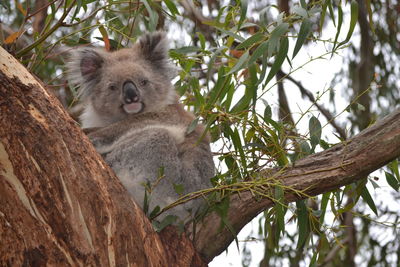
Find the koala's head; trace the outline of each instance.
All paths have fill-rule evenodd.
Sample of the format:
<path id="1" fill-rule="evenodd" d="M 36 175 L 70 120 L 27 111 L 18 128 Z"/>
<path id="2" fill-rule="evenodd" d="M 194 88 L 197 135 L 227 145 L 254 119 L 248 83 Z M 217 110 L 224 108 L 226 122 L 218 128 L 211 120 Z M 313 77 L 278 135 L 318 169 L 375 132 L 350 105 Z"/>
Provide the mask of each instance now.
<path id="1" fill-rule="evenodd" d="M 94 48 L 85 48 L 75 51 L 71 57 L 71 61 L 67 65 L 71 82 L 80 86 L 81 99 L 85 105 L 85 109 L 81 117 L 83 127 L 102 127 L 136 114 L 147 112 L 156 111 L 166 106 L 177 102 L 177 96 L 171 82 L 176 69 L 170 65 L 168 58 L 168 42 L 163 32 L 157 32 L 142 36 L 132 48 L 127 48 L 112 52 Z"/>

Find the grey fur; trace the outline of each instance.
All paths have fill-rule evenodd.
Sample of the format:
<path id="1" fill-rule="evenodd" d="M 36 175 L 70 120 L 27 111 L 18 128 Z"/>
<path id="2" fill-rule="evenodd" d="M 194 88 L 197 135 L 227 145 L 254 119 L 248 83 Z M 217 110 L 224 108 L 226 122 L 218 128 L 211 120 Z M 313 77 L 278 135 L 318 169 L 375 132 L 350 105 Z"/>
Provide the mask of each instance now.
<path id="1" fill-rule="evenodd" d="M 150 211 L 157 206 L 164 207 L 177 200 L 179 196 L 172 185 L 183 185 L 184 194 L 210 187 L 210 178 L 214 176 L 214 165 L 207 135 L 200 141 L 205 126 L 199 125 L 193 131 L 187 134 L 187 128 L 194 118 L 193 114 L 186 111 L 178 101 L 178 97 L 171 83 L 175 68 L 170 65 L 167 54 L 168 42 L 163 32 L 157 32 L 145 35 L 132 47 L 113 52 L 107 52 L 103 50 L 86 48 L 77 50 L 71 57 L 71 61 L 67 65 L 71 82 L 80 86 L 82 100 L 85 107 L 81 120 L 83 128 L 99 127 L 88 135 L 98 151 L 113 169 L 131 195 L 143 207 L 144 191 L 143 183 L 157 184 L 151 194 Z M 164 214 L 160 219 L 169 214 L 176 215 L 184 220 L 190 217 L 190 211 L 195 212 L 201 204 L 202 200 L 196 200 L 176 207 Z M 160 168 L 164 170 L 164 177 L 159 179 Z M 130 90 L 130 95 L 124 90 Z"/>

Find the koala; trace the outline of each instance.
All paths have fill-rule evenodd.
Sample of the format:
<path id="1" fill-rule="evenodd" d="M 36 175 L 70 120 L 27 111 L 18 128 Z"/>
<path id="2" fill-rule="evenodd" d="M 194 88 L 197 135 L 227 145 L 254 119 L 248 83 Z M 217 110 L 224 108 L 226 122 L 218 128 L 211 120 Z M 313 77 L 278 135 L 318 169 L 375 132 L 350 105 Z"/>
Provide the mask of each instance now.
<path id="1" fill-rule="evenodd" d="M 96 149 L 114 171 L 124 186 L 139 205 L 143 208 L 146 189 L 143 185 L 150 184 L 152 188 L 149 204 L 149 212 L 157 206 L 162 208 L 176 201 L 181 196 L 176 192 L 175 185 L 182 185 L 184 194 L 211 187 L 210 179 L 214 176 L 214 165 L 210 148 L 210 141 L 208 135 L 202 138 L 205 127 L 199 124 L 195 129 L 189 132 L 188 127 L 195 118 L 193 114 L 185 110 L 171 82 L 176 70 L 168 60 L 168 40 L 163 32 L 145 34 L 131 47 L 112 52 L 96 48 L 76 49 L 67 65 L 70 83 L 80 86 L 80 99 L 84 108 L 80 120 L 83 128 L 87 130 L 88 136 Z M 175 207 L 161 214 L 157 219 L 161 220 L 167 215 L 176 215 L 183 221 L 192 218 L 203 202 L 200 198 Z"/>

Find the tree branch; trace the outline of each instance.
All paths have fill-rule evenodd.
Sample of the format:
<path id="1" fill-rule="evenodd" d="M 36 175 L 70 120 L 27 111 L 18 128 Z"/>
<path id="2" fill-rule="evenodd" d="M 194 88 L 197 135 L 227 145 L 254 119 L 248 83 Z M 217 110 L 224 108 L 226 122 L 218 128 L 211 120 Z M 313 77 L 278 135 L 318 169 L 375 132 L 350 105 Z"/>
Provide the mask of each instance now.
<path id="1" fill-rule="evenodd" d="M 354 182 L 361 179 L 400 156 L 400 108 L 346 142 L 342 143 L 322 152 L 311 155 L 296 162 L 294 166 L 279 170 L 275 170 L 264 175 L 266 181 L 280 181 L 285 187 L 293 189 L 285 191 L 285 199 L 290 202 L 306 198 L 306 196 L 314 196 Z M 214 257 L 222 252 L 234 238 L 228 229 L 218 230 L 220 219 L 217 214 L 212 213 L 203 220 L 202 224 L 197 226 L 195 246 L 207 262 L 211 261 Z M 243 192 L 231 196 L 228 214 L 228 219 L 233 228 L 237 232 L 262 211 L 274 205 L 273 201 L 268 198 L 259 199 L 254 198 L 251 192 Z M 268 191 L 264 194 L 272 195 Z M 295 191 L 301 193 L 296 195 Z"/>
<path id="2" fill-rule="evenodd" d="M 195 28 L 198 28 L 209 42 L 212 44 L 215 44 L 215 41 L 213 35 L 215 31 L 216 30 L 203 22 L 206 22 L 211 20 L 205 17 L 204 17 L 200 10 L 196 7 L 194 5 L 192 1 L 184 0 L 185 1 L 181 1 L 181 6 L 182 5 L 187 15 L 195 24 Z"/>

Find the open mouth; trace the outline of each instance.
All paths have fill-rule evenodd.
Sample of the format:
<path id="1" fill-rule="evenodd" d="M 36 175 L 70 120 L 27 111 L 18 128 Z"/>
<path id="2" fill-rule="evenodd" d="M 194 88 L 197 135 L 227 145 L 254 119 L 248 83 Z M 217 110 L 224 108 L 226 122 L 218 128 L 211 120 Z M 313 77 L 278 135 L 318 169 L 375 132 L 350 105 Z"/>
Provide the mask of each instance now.
<path id="1" fill-rule="evenodd" d="M 140 93 L 138 89 L 132 81 L 128 80 L 123 84 L 122 93 L 122 107 L 125 112 L 129 114 L 133 114 L 140 113 L 144 108 L 144 104 L 140 99 Z"/>
<path id="2" fill-rule="evenodd" d="M 140 113 L 144 108 L 144 103 L 140 102 L 132 102 L 134 103 L 124 104 L 122 106 L 123 109 L 126 113 L 131 114 Z"/>

